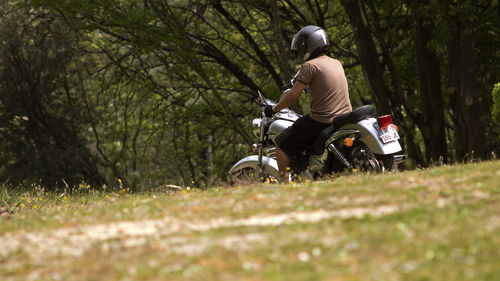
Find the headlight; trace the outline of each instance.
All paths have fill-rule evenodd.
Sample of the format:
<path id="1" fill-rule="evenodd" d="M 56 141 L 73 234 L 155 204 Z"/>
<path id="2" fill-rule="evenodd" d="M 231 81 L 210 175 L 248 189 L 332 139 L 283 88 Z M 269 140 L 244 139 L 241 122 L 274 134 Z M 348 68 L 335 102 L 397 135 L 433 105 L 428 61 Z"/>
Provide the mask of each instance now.
<path id="1" fill-rule="evenodd" d="M 260 118 L 257 118 L 252 121 L 252 126 L 254 135 L 258 138 L 260 138 L 260 134 L 261 120 Z"/>

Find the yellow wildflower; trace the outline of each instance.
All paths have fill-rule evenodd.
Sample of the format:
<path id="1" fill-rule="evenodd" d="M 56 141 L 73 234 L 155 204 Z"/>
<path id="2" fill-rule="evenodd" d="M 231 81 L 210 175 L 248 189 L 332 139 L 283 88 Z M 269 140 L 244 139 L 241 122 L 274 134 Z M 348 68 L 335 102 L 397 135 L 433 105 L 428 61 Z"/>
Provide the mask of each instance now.
<path id="1" fill-rule="evenodd" d="M 31 208 L 35 209 L 38 209 L 37 205 L 35 205 Z"/>
<path id="2" fill-rule="evenodd" d="M 24 207 L 26 206 L 22 203 L 20 203 L 19 205 L 20 207 Z"/>

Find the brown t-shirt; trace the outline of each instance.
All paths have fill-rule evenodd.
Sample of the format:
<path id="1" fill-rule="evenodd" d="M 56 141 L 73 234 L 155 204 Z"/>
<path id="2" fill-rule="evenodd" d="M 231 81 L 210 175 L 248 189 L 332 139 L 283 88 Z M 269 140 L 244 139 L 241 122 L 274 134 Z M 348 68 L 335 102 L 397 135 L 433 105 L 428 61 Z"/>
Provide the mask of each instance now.
<path id="1" fill-rule="evenodd" d="M 307 85 L 310 102 L 310 117 L 314 120 L 321 123 L 331 123 L 334 117 L 340 114 L 351 112 L 352 108 L 349 98 L 348 85 L 344 70 L 340 62 L 328 56 L 324 55 L 308 61 L 303 64 L 296 78 L 299 81 Z"/>

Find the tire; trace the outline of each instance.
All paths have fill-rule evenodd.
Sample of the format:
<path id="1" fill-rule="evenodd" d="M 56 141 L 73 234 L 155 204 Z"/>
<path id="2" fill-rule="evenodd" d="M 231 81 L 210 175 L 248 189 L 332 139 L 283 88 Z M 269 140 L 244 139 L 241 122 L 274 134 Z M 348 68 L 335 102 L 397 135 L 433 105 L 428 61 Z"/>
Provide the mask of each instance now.
<path id="1" fill-rule="evenodd" d="M 266 175 L 261 178 L 260 172 L 255 168 L 251 167 L 247 167 L 236 171 L 230 175 L 229 180 L 232 186 L 257 184 L 266 182 L 273 183 L 278 183 L 278 179 L 270 175 Z"/>
<path id="2" fill-rule="evenodd" d="M 382 167 L 380 163 L 372 152 L 368 148 L 365 144 L 361 143 L 353 148 L 351 154 L 351 159 L 353 167 L 355 170 L 366 173 L 378 173 L 382 171 Z"/>
<path id="3" fill-rule="evenodd" d="M 315 178 L 312 174 L 308 169 L 306 169 L 299 174 L 291 173 L 290 178 L 290 182 L 301 183 L 309 181 L 313 181 Z"/>
<path id="4" fill-rule="evenodd" d="M 397 171 L 397 167 L 395 159 L 393 154 L 389 154 L 391 155 L 379 155 L 379 162 L 381 162 L 383 163 L 383 167 L 385 171 L 392 172 Z"/>

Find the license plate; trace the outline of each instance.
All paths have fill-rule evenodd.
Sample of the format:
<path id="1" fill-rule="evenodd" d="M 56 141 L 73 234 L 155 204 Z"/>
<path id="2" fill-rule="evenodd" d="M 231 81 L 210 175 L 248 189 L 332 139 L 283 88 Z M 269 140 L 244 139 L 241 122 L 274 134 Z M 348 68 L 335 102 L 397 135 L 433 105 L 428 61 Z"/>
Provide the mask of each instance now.
<path id="1" fill-rule="evenodd" d="M 380 139 L 381 137 L 383 143 L 386 143 L 400 139 L 399 135 L 396 130 L 394 125 L 392 124 L 391 124 L 386 127 L 387 128 L 382 129 L 382 134 L 380 135 Z"/>

